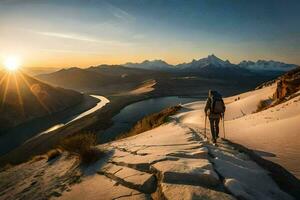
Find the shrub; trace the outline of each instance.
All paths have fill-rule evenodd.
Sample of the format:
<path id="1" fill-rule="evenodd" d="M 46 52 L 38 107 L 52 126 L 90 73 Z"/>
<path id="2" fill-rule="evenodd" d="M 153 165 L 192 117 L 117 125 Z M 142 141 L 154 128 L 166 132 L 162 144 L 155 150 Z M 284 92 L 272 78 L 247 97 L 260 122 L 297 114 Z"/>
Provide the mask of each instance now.
<path id="1" fill-rule="evenodd" d="M 269 106 L 272 101 L 271 99 L 266 99 L 268 100 L 260 100 L 257 106 L 256 112 L 259 112 L 265 109 Z"/>
<path id="2" fill-rule="evenodd" d="M 94 162 L 99 159 L 99 158 L 103 153 L 104 152 L 94 146 L 97 144 L 97 139 L 95 134 L 91 133 L 82 133 L 80 134 L 76 134 L 69 136 L 65 137 L 61 142 L 61 147 L 65 150 L 75 154 L 78 155 L 82 163 L 86 163 L 86 164 Z"/>
<path id="3" fill-rule="evenodd" d="M 48 160 L 48 161 L 52 161 L 51 160 L 56 158 L 62 154 L 62 150 L 58 148 L 54 149 L 53 149 L 49 151 L 46 153 Z"/>
<path id="4" fill-rule="evenodd" d="M 180 106 L 174 106 L 165 109 L 157 113 L 152 114 L 145 117 L 136 123 L 130 131 L 122 134 L 116 137 L 116 139 L 121 139 L 139 134 L 140 133 L 150 130 L 159 126 L 166 122 L 169 116 L 173 115 L 182 107 Z"/>

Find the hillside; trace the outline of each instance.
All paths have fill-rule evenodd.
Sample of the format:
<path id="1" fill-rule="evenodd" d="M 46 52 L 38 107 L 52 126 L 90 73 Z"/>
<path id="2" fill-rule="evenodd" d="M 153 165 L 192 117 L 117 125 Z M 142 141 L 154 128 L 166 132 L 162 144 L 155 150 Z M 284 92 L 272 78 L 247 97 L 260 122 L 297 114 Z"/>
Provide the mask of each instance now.
<path id="1" fill-rule="evenodd" d="M 243 199 L 248 200 L 263 200 L 267 199 L 280 200 L 293 200 L 291 196 L 283 191 L 279 187 L 269 175 L 269 172 L 258 165 L 246 154 L 241 152 L 225 140 L 219 140 L 219 147 L 212 146 L 203 135 L 203 128 L 198 128 L 190 122 L 196 122 L 196 112 L 198 115 L 200 101 L 182 106 L 185 107 L 170 119 L 168 123 L 153 129 L 128 138 L 97 146 L 97 148 L 106 150 L 105 156 L 95 163 L 90 165 L 80 165 L 77 157 L 66 152 L 53 159 L 47 160 L 47 156 L 42 156 L 20 165 L 11 167 L 0 172 L 0 188 L 2 192 L 0 198 L 9 198 L 43 199 L 47 198 L 67 200 L 72 199 L 87 199 L 91 200 L 102 199 L 167 199 L 171 200 L 175 199 L 190 200 L 198 199 L 225 200 Z M 14 184 L 9 184 L 13 180 Z"/>
<path id="2" fill-rule="evenodd" d="M 34 78 L 29 76 L 22 72 L 18 72 L 11 74 L 7 72 L 1 71 L 0 74 L 1 83 L 0 88 L 0 92 L 1 96 L 0 101 L 1 105 L 0 112 L 0 132 L 3 133 L 7 129 L 14 127 L 35 118 L 46 116 L 66 109 L 77 104 L 81 102 L 83 97 L 80 93 L 74 91 L 56 87 L 46 84 Z"/>
<path id="3" fill-rule="evenodd" d="M 299 80 L 299 67 L 280 77 L 273 83 L 259 89 L 233 96 L 225 99 L 227 109 L 226 110 L 225 118 L 226 138 L 227 138 L 237 143 L 242 144 L 251 149 L 255 149 L 256 153 L 269 160 L 279 164 L 288 170 L 297 177 L 300 177 L 299 159 L 300 155 L 299 135 L 300 105 Z M 204 114 L 202 110 L 204 105 L 199 102 L 197 110 L 189 115 L 194 116 L 194 120 L 186 119 L 185 123 L 191 123 L 198 127 L 204 127 Z M 278 99 L 276 93 L 285 94 Z M 283 86 L 278 88 L 279 82 L 284 82 Z M 261 108 L 261 102 L 265 102 L 265 106 Z M 288 88 L 289 92 L 283 93 L 287 90 L 284 88 Z M 221 134 L 223 137 L 223 131 L 221 128 Z M 260 111 L 258 109 L 260 105 Z"/>
<path id="4" fill-rule="evenodd" d="M 114 93 L 118 93 L 134 89 L 144 82 L 151 79 L 160 77 L 165 75 L 163 73 L 149 70 L 139 69 L 130 68 L 117 65 L 99 65 L 101 66 L 92 67 L 84 69 L 79 68 L 75 68 L 63 69 L 53 73 L 47 74 L 43 74 L 36 77 L 48 83 L 60 86 L 63 86 L 70 89 L 92 93 L 110 94 Z"/>
<path id="5" fill-rule="evenodd" d="M 48 83 L 59 86 L 84 92 L 108 96 L 113 95 L 124 95 L 132 94 L 132 91 L 136 90 L 146 83 L 151 81 L 156 83 L 152 92 L 148 94 L 155 96 L 172 96 L 176 95 L 193 96 L 193 95 L 202 96 L 203 92 L 211 88 L 215 88 L 221 91 L 225 95 L 232 95 L 247 90 L 252 89 L 259 84 L 274 78 L 273 74 L 270 75 L 266 73 L 262 75 L 258 75 L 247 70 L 239 67 L 227 61 L 223 61 L 213 55 L 206 58 L 194 61 L 190 64 L 186 63 L 185 66 L 172 67 L 171 70 L 163 70 L 163 66 L 157 68 L 153 67 L 153 70 L 147 69 L 155 64 L 163 62 L 161 61 L 152 62 L 148 61 L 147 67 L 143 67 L 143 63 L 139 64 L 131 63 L 130 67 L 126 67 L 118 65 L 101 65 L 84 69 L 76 68 L 63 69 L 53 73 L 39 75 L 38 78 Z"/>
<path id="6" fill-rule="evenodd" d="M 89 165 L 80 165 L 78 157 L 65 151 L 52 160 L 45 155 L 19 165 L 3 168 L 0 172 L 0 198 L 53 199 L 157 199 L 177 199 L 190 200 L 194 199 L 231 200 L 237 199 L 250 200 L 263 200 L 267 199 L 280 200 L 290 200 L 299 198 L 299 181 L 283 169 L 279 170 L 276 164 L 263 165 L 254 161 L 252 156 L 226 139 L 218 139 L 218 146 L 213 146 L 209 141 L 210 135 L 209 129 L 204 136 L 204 101 L 199 101 L 186 104 L 174 115 L 169 118 L 166 123 L 153 129 L 133 136 L 96 146 L 95 148 L 104 150 L 106 155 L 99 157 L 99 161 Z M 225 98 L 227 109 L 225 117 L 226 138 L 252 149 L 254 153 L 281 165 L 298 177 L 299 167 L 299 129 L 300 97 L 298 87 L 291 93 L 286 93 L 283 101 L 278 102 L 274 95 L 278 89 L 276 80 L 274 83 L 256 90 Z M 298 86 L 298 70 L 294 70 L 279 78 L 287 83 L 289 89 L 295 82 Z M 259 101 L 271 99 L 268 105 L 261 111 L 257 111 Z M 225 136 L 222 130 L 220 136 Z M 282 174 L 282 170 L 287 174 Z M 10 184 L 13 180 L 14 184 Z"/>

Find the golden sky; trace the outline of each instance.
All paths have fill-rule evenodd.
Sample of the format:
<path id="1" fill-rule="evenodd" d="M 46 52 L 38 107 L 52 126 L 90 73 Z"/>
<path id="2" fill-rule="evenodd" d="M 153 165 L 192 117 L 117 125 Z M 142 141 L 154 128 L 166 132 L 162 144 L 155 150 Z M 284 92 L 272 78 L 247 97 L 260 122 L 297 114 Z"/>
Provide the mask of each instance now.
<path id="1" fill-rule="evenodd" d="M 144 60 L 162 59 L 171 64 L 177 64 L 205 57 L 210 54 L 214 54 L 222 59 L 227 59 L 234 63 L 238 63 L 243 60 L 251 60 L 255 61 L 260 59 L 281 61 L 289 63 L 300 64 L 300 34 L 299 3 L 276 3 L 272 4 L 259 1 L 255 2 L 227 3 L 213 3 L 217 1 L 190 1 L 186 3 L 178 1 L 144 1 L 140 3 L 124 0 L 101 1 L 103 0 L 84 1 L 76 0 L 72 1 L 62 0 L 45 1 L 41 0 L 15 1 L 3 0 L 0 4 L 0 64 L 9 56 L 16 56 L 20 58 L 23 67 L 85 67 L 102 64 L 122 64 L 128 62 L 140 62 Z M 249 11 L 255 9 L 255 12 Z"/>

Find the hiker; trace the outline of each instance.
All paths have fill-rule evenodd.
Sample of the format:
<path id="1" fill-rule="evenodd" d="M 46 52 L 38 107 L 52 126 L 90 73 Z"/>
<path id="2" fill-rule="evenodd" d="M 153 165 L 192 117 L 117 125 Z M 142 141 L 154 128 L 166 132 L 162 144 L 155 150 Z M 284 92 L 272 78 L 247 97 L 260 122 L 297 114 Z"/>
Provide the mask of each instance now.
<path id="1" fill-rule="evenodd" d="M 225 107 L 222 97 L 217 91 L 213 91 L 209 90 L 208 97 L 205 108 L 205 112 L 206 118 L 208 116 L 210 123 L 212 139 L 213 143 L 215 144 L 217 139 L 219 136 L 219 125 L 220 119 L 224 117 Z"/>

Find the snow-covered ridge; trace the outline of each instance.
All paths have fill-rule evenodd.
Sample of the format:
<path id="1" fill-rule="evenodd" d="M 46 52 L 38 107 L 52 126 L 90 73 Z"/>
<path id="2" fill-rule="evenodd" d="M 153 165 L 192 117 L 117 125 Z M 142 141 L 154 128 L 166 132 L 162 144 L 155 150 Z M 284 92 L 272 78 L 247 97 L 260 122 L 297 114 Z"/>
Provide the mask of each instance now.
<path id="1" fill-rule="evenodd" d="M 0 198 L 12 197 L 16 199 L 25 195 L 27 199 L 35 199 L 40 196 L 55 199 L 69 200 L 84 199 L 94 200 L 99 199 L 175 199 L 190 200 L 194 199 L 231 200 L 238 198 L 249 200 L 263 200 L 267 199 L 280 200 L 293 200 L 291 196 L 281 190 L 271 178 L 268 172 L 259 166 L 246 155 L 222 139 L 218 140 L 219 147 L 212 146 L 204 136 L 204 116 L 203 112 L 204 102 L 200 101 L 184 105 L 177 115 L 172 116 L 170 122 L 154 129 L 131 137 L 97 146 L 107 150 L 107 155 L 94 164 L 86 167 L 79 166 L 75 159 L 64 154 L 59 158 L 48 163 L 45 159 L 26 163 L 0 172 L 0 188 L 2 192 Z M 273 92 L 271 88 L 264 88 L 260 92 L 255 91 L 239 95 L 240 99 L 246 104 L 257 99 L 262 98 Z M 227 113 L 244 103 L 237 104 L 236 97 L 226 99 L 228 106 Z M 230 126 L 228 122 L 234 121 L 234 118 L 243 118 L 236 113 L 226 121 L 227 134 L 230 138 Z M 247 115 L 251 116 L 251 107 L 245 111 Z M 71 180 L 76 176 L 76 184 Z M 13 179 L 15 184 L 9 184 Z M 249 105 L 254 108 L 255 103 Z M 255 99 L 251 97 L 256 94 Z M 244 129 L 247 124 L 243 124 Z M 43 190 L 39 189 L 42 185 Z M 16 176 L 21 176 L 21 179 Z"/>
<path id="2" fill-rule="evenodd" d="M 151 60 L 153 61 L 146 60 L 140 63 L 128 63 L 124 64 L 124 66 L 136 68 L 150 69 L 163 70 L 190 70 L 201 69 L 206 67 L 229 68 L 241 69 L 253 71 L 257 72 L 262 71 L 276 71 L 283 72 L 288 71 L 298 66 L 293 64 L 288 64 L 281 62 L 271 60 L 269 61 L 263 60 L 259 60 L 255 62 L 253 61 L 243 61 L 238 64 L 234 64 L 227 60 L 222 60 L 213 54 L 203 58 L 197 60 L 193 59 L 191 62 L 174 65 L 169 64 L 162 60 Z"/>
<path id="3" fill-rule="evenodd" d="M 291 70 L 297 67 L 297 65 L 292 64 L 288 64 L 281 62 L 270 60 L 271 61 L 259 60 L 257 62 L 249 61 L 243 61 L 238 64 L 238 66 L 239 66 L 246 69 L 257 71 L 283 71 L 283 72 Z"/>
<path id="4" fill-rule="evenodd" d="M 176 65 L 177 68 L 182 69 L 188 69 L 203 68 L 209 66 L 219 67 L 223 68 L 228 67 L 232 67 L 236 66 L 228 61 L 229 60 L 224 61 L 221 59 L 212 54 L 213 55 L 209 55 L 208 57 L 197 60 L 193 60 L 192 62 L 188 63 L 187 63 Z"/>

